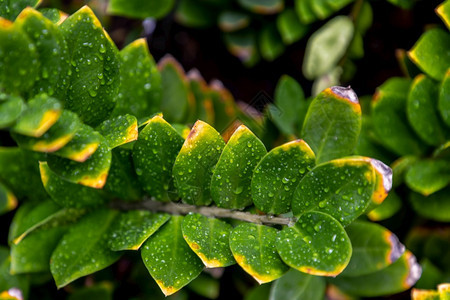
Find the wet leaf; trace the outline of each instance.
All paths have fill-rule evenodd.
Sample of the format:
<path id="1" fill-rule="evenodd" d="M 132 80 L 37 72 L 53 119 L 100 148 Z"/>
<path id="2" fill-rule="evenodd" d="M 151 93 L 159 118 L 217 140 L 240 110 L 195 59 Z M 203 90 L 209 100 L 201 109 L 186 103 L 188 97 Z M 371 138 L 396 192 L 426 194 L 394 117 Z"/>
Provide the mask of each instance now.
<path id="1" fill-rule="evenodd" d="M 415 284 L 420 277 L 421 273 L 421 268 L 413 254 L 409 251 L 406 251 L 395 263 L 379 271 L 368 274 L 355 277 L 348 277 L 340 276 L 333 280 L 331 282 L 344 292 L 357 296 L 368 297 L 374 297 L 394 294 L 408 289 Z"/>
<path id="2" fill-rule="evenodd" d="M 450 222 L 450 203 L 449 199 L 450 193 L 450 186 L 443 189 L 428 196 L 424 196 L 420 194 L 412 192 L 409 198 L 414 210 L 420 215 L 428 219 L 434 220 L 442 222 Z"/>
<path id="3" fill-rule="evenodd" d="M 409 122 L 419 137 L 428 144 L 436 146 L 442 144 L 445 140 L 445 130 L 443 125 L 439 118 L 439 114 L 437 110 L 438 92 L 438 85 L 431 79 L 422 74 L 415 78 L 411 86 L 407 102 L 407 114 Z"/>
<path id="4" fill-rule="evenodd" d="M 175 0 L 167 0 L 163 1 L 155 0 L 151 0 L 143 2 L 138 0 L 113 0 L 109 2 L 108 10 L 110 14 L 117 15 L 133 18 L 139 18 L 143 19 L 149 17 L 157 18 L 158 19 L 163 17 L 171 11 L 175 3 Z"/>
<path id="5" fill-rule="evenodd" d="M 183 238 L 181 225 L 184 218 L 180 216 L 172 216 L 170 220 L 158 231 L 147 240 L 141 249 L 142 258 L 151 275 L 166 296 L 173 294 L 193 280 L 201 273 L 203 266 L 201 261 L 190 249 L 188 245 Z"/>
<path id="6" fill-rule="evenodd" d="M 245 126 L 241 125 L 233 134 L 228 142 L 225 146 L 221 155 L 214 169 L 211 182 L 211 196 L 215 203 L 220 207 L 234 209 L 242 209 L 252 204 L 251 193 L 251 180 L 253 171 L 260 160 L 267 152 L 262 142 Z"/>
<path id="7" fill-rule="evenodd" d="M 101 195 L 101 193 L 96 189 L 72 183 L 60 177 L 49 168 L 47 162 L 41 162 L 39 163 L 42 182 L 43 186 L 54 202 L 64 207 L 72 207 L 79 208 L 93 206 L 106 202 Z"/>
<path id="8" fill-rule="evenodd" d="M 405 248 L 394 234 L 385 228 L 375 223 L 361 221 L 357 221 L 349 225 L 346 230 L 352 245 L 353 253 L 350 261 L 348 265 L 341 275 L 342 276 L 353 277 L 364 275 L 378 271 L 394 263 L 404 253 Z"/>
<path id="9" fill-rule="evenodd" d="M 58 288 L 64 287 L 71 282 L 81 277 L 100 270 L 109 266 L 120 258 L 121 253 L 111 251 L 108 246 L 108 231 L 114 222 L 117 215 L 117 211 L 107 210 L 97 210 L 82 218 L 77 224 L 73 225 L 63 237 L 56 248 L 51 257 L 50 264 L 50 268 L 56 284 Z"/>
<path id="10" fill-rule="evenodd" d="M 445 75 L 442 81 L 439 92 L 438 108 L 443 121 L 444 121 L 447 126 L 450 126 L 450 71 L 448 70 Z"/>
<path id="11" fill-rule="evenodd" d="M 23 112 L 12 129 L 13 132 L 33 137 L 40 137 L 51 127 L 57 122 L 62 112 L 62 105 L 54 98 L 49 97 L 45 93 L 35 97 L 28 101 L 27 107 Z"/>
<path id="12" fill-rule="evenodd" d="M 140 133 L 138 139 L 133 148 L 133 159 L 137 175 L 143 189 L 150 195 L 156 198 L 157 200 L 168 201 L 174 192 L 174 185 L 172 177 L 172 168 L 183 143 L 183 139 L 170 124 L 169 124 L 160 116 L 154 116 Z"/>
<path id="13" fill-rule="evenodd" d="M 244 8 L 254 13 L 259 14 L 267 15 L 270 14 L 274 14 L 280 12 L 284 7 L 284 0 L 238 0 L 238 3 Z"/>
<path id="14" fill-rule="evenodd" d="M 352 248 L 350 240 L 341 224 L 329 215 L 319 212 L 307 212 L 301 216 L 295 225 L 291 227 L 286 227 L 280 232 L 276 246 L 279 254 L 285 263 L 291 267 L 305 273 L 321 276 L 336 276 L 342 272 L 349 262 L 352 254 Z"/>
<path id="15" fill-rule="evenodd" d="M 361 157 L 350 157 L 331 161 L 317 166 L 308 173 L 300 182 L 295 192 L 292 203 L 292 211 L 295 216 L 300 216 L 304 213 L 309 211 L 316 210 L 329 214 L 345 226 L 349 224 L 365 211 L 368 206 L 372 203 L 381 204 L 387 195 L 391 188 L 392 182 L 392 173 L 389 167 L 388 167 L 381 162 L 373 159 Z"/>
<path id="16" fill-rule="evenodd" d="M 314 167 L 315 156 L 309 146 L 302 140 L 296 140 L 275 148 L 265 155 L 255 168 L 251 184 L 253 201 L 256 207 L 263 212 L 274 214 L 279 214 L 289 212 L 295 189 L 305 174 Z"/>
<path id="17" fill-rule="evenodd" d="M 68 56 L 68 48 L 65 40 L 62 34 L 58 29 L 57 25 L 43 16 L 42 14 L 33 8 L 27 7 L 21 12 L 14 25 L 21 29 L 35 45 L 37 54 L 41 65 L 39 74 L 30 94 L 35 95 L 41 93 L 47 93 L 55 98 L 62 99 L 64 87 L 63 82 L 68 81 L 68 73 L 70 66 Z"/>
<path id="18" fill-rule="evenodd" d="M 282 38 L 275 25 L 276 24 L 270 24 L 262 28 L 259 35 L 259 47 L 261 55 L 264 59 L 268 61 L 272 61 L 279 57 L 283 53 L 285 49 L 284 42 L 283 44 Z"/>
<path id="19" fill-rule="evenodd" d="M 413 190 L 422 194 L 426 196 L 431 194 L 442 189 L 447 186 L 450 182 L 450 166 L 447 160 L 441 159 L 425 159 L 423 160 L 419 160 L 412 164 L 409 168 L 406 173 L 405 180 L 407 185 Z"/>
<path id="20" fill-rule="evenodd" d="M 25 110 L 26 106 L 22 98 L 16 96 L 12 96 L 4 94 L 0 94 L 0 128 L 5 128 L 10 126 L 20 117 L 21 113 Z"/>
<path id="21" fill-rule="evenodd" d="M 129 250 L 138 250 L 145 241 L 170 219 L 170 215 L 158 213 L 153 213 L 146 211 L 132 210 L 134 211 L 123 212 L 118 216 L 114 224 L 111 228 L 109 234 L 109 245 L 112 251 Z"/>
<path id="22" fill-rule="evenodd" d="M 450 46 L 450 34 L 445 30 L 438 28 L 433 28 L 424 33 L 408 53 L 411 60 L 422 70 L 434 79 L 439 80 L 443 79 L 447 70 L 450 66 L 450 54 L 447 50 Z"/>
<path id="23" fill-rule="evenodd" d="M 39 11 L 43 16 L 50 20 L 54 23 L 58 25 L 60 25 L 68 16 L 67 14 L 60 10 L 55 8 L 40 8 Z"/>
<path id="24" fill-rule="evenodd" d="M 195 123 L 183 145 L 175 161 L 173 168 L 173 176 L 175 180 L 175 185 L 181 198 L 185 203 L 199 205 L 209 205 L 212 201 L 210 191 L 210 185 L 214 167 L 218 161 L 221 153 L 225 145 L 225 143 L 219 133 L 211 126 L 199 120 Z"/>
<path id="25" fill-rule="evenodd" d="M 309 106 L 304 122 L 301 136 L 310 146 L 316 156 L 316 162 L 320 163 L 344 156 L 352 154 L 356 146 L 361 128 L 361 108 L 359 104 L 357 95 L 351 88 L 347 88 L 335 86 L 325 90 L 316 97 Z"/>
<path id="26" fill-rule="evenodd" d="M 3 184 L 0 181 L 0 215 L 8 212 L 15 209 L 16 208 L 18 203 L 17 199 L 13 193 Z"/>
<path id="27" fill-rule="evenodd" d="M 411 83 L 409 79 L 395 77 L 390 79 L 378 88 L 372 102 L 372 119 L 373 127 L 380 141 L 384 146 L 398 155 L 402 156 L 411 154 L 415 155 L 419 155 L 423 152 L 425 147 L 415 134 L 408 124 L 406 113 L 407 96 L 409 92 L 410 84 Z"/>
<path id="28" fill-rule="evenodd" d="M 229 266 L 236 263 L 230 250 L 229 241 L 230 232 L 233 230 L 232 226 L 221 220 L 213 218 L 208 218 L 199 214 L 190 214 L 183 218 L 182 229 L 183 237 L 189 246 L 197 255 L 202 261 L 207 268 L 224 267 Z"/>
<path id="29" fill-rule="evenodd" d="M 285 45 L 291 44 L 299 40 L 307 34 L 309 27 L 301 22 L 298 18 L 294 10 L 292 9 L 287 9 L 278 15 L 277 20 L 277 28 L 281 35 L 283 41 Z"/>
<path id="30" fill-rule="evenodd" d="M 5 19 L 0 18 L 0 40 L 2 41 L 0 45 L 0 71 L 0 88 L 3 92 L 15 94 L 16 95 L 23 94 L 32 87 L 38 74 L 40 65 L 37 52 L 36 47 L 24 32 L 18 28 L 11 22 Z M 4 8 L 3 3 L 2 2 L 0 9 Z"/>
<path id="31" fill-rule="evenodd" d="M 119 84 L 119 57 L 117 48 L 103 29 L 99 21 L 89 7 L 85 6 L 65 20 L 59 27 L 67 43 L 69 51 L 69 60 L 71 64 L 69 71 L 70 75 L 67 81 L 74 84 L 62 83 L 67 94 L 62 98 L 65 102 L 65 108 L 73 111 L 78 114 L 81 120 L 88 125 L 95 126 L 108 117 L 114 108 L 116 101 Z M 84 77 L 80 81 L 80 76 Z"/>
<path id="32" fill-rule="evenodd" d="M 260 284 L 266 283 L 274 280 L 280 277 L 290 269 L 285 265 L 276 251 L 276 242 L 278 230 L 271 227 L 250 223 L 243 223 L 235 228 L 231 233 L 230 238 L 230 248 L 237 263 Z"/>
<path id="33" fill-rule="evenodd" d="M 239 30 L 244 28 L 248 26 L 250 22 L 250 17 L 246 14 L 239 11 L 226 11 L 228 10 L 221 12 L 219 16 L 218 17 L 218 25 L 221 30 L 225 32 L 231 32 Z"/>
<path id="34" fill-rule="evenodd" d="M 34 7 L 40 4 L 42 2 L 39 0 L 16 0 L 12 1 L 10 0 L 6 0 L 8 1 L 3 1 L 0 5 L 0 17 L 8 19 L 12 21 L 18 16 L 20 12 L 28 6 L 33 7 Z"/>
<path id="35" fill-rule="evenodd" d="M 113 113 L 114 116 L 128 114 L 132 115 L 139 119 L 149 116 L 159 111 L 161 103 L 161 76 L 157 68 L 153 58 L 150 53 L 145 39 L 138 39 L 120 51 L 120 57 L 121 61 L 120 68 L 120 85 L 117 97 L 117 103 Z"/>
<path id="36" fill-rule="evenodd" d="M 94 154 L 82 163 L 54 155 L 48 156 L 47 160 L 49 168 L 54 172 L 66 180 L 75 183 L 94 188 L 101 189 L 105 185 L 111 163 L 112 154 L 105 140 L 103 139 Z"/>
<path id="37" fill-rule="evenodd" d="M 402 201 L 400 197 L 394 192 L 396 191 L 391 190 L 386 198 L 379 206 L 367 213 L 367 217 L 372 221 L 381 221 L 390 218 L 394 215 L 401 209 L 402 205 Z"/>
<path id="38" fill-rule="evenodd" d="M 350 18 L 346 16 L 337 16 L 328 22 L 311 36 L 307 43 L 305 56 L 302 69 L 305 77 L 311 80 L 323 75 L 336 66 L 339 61 L 344 55 L 352 40 L 354 32 L 354 25 Z"/>
<path id="39" fill-rule="evenodd" d="M 122 115 L 103 121 L 97 128 L 98 132 L 104 136 L 109 147 L 111 149 L 115 148 L 124 144 L 129 143 L 138 139 L 138 125 L 136 117 L 131 115 Z"/>
<path id="40" fill-rule="evenodd" d="M 300 300 L 304 299 L 315 300 L 324 300 L 326 283 L 324 279 L 320 277 L 307 274 L 298 271 L 294 269 L 292 269 L 273 284 L 270 291 L 270 296 L 269 300 L 277 300 L 281 299 Z"/>
<path id="41" fill-rule="evenodd" d="M 54 152 L 60 149 L 70 142 L 81 125 L 80 121 L 75 113 L 65 110 L 64 109 L 60 116 L 54 125 L 42 135 L 37 138 L 13 133 L 12 136 L 19 146 L 24 149 L 41 152 Z"/>

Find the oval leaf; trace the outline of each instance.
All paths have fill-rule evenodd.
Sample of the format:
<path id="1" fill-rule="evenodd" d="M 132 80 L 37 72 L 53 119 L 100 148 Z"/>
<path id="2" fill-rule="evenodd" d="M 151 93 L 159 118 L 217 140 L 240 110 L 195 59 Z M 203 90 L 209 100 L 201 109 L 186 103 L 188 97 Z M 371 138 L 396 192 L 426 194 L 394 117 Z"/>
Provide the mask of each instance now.
<path id="1" fill-rule="evenodd" d="M 104 136 L 107 143 L 110 149 L 112 149 L 124 144 L 129 143 L 138 139 L 138 126 L 136 117 L 131 115 L 124 115 L 122 116 L 118 116 L 111 119 L 106 120 L 100 124 L 97 128 L 100 134 Z"/>
<path id="2" fill-rule="evenodd" d="M 292 269 L 282 277 L 276 281 L 274 283 L 271 288 L 269 300 L 289 299 L 290 300 L 301 300 L 305 299 L 312 300 L 324 300 L 326 283 L 324 279 L 320 277 L 307 274 L 298 271 L 294 269 Z"/>

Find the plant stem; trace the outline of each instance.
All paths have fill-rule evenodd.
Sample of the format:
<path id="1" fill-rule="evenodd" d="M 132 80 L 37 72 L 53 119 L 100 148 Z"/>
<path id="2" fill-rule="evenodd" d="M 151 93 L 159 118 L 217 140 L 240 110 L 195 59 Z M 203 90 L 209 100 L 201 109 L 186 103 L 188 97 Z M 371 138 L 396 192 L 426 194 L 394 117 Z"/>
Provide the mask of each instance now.
<path id="1" fill-rule="evenodd" d="M 123 210 L 148 210 L 154 212 L 164 212 L 176 215 L 186 215 L 190 213 L 198 213 L 207 217 L 224 218 L 230 218 L 243 221 L 260 224 L 283 225 L 291 226 L 296 223 L 296 218 L 281 217 L 268 215 L 260 215 L 239 211 L 210 206 L 198 206 L 180 203 L 168 202 L 163 202 L 151 200 L 144 200 L 146 201 L 132 203 L 119 201 L 111 203 L 111 207 Z"/>

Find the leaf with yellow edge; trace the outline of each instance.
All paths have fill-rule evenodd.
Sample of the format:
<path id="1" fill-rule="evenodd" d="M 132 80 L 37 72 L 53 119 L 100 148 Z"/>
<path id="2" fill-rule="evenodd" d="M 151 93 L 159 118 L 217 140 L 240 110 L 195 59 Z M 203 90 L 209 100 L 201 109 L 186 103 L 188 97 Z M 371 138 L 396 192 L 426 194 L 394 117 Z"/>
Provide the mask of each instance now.
<path id="1" fill-rule="evenodd" d="M 109 147 L 111 149 L 127 143 L 129 143 L 138 139 L 138 126 L 136 117 L 131 115 L 122 115 L 106 120 L 100 124 L 97 128 L 98 132 L 104 136 Z"/>
<path id="2" fill-rule="evenodd" d="M 183 218 L 182 228 L 183 236 L 189 246 L 197 255 L 202 261 L 206 268 L 225 267 L 236 263 L 230 250 L 229 241 L 229 235 L 232 230 L 232 226 L 222 220 L 206 217 L 199 214 L 190 214 Z"/>
<path id="3" fill-rule="evenodd" d="M 260 284 L 269 282 L 279 278 L 290 269 L 285 265 L 276 251 L 276 245 L 278 230 L 271 227 L 250 223 L 243 223 L 235 228 L 230 235 L 230 248 L 237 263 Z"/>
<path id="4" fill-rule="evenodd" d="M 4 185 L 0 182 L 0 215 L 10 211 L 16 208 L 18 203 L 17 199 L 11 191 Z"/>

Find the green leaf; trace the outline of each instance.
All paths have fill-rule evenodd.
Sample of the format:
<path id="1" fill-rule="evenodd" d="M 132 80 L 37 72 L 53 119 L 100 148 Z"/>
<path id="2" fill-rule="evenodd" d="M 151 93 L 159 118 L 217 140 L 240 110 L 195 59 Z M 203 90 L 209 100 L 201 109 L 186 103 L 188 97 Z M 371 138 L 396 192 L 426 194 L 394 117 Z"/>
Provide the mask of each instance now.
<path id="1" fill-rule="evenodd" d="M 432 194 L 442 189 L 447 186 L 450 182 L 450 166 L 448 160 L 438 159 L 425 159 L 423 160 L 419 160 L 412 164 L 409 168 L 406 173 L 405 179 L 406 183 L 411 189 L 424 195 L 425 196 Z"/>
<path id="2" fill-rule="evenodd" d="M 344 292 L 357 296 L 366 297 L 374 297 L 394 294 L 409 289 L 420 277 L 421 273 L 421 269 L 414 256 L 410 251 L 406 251 L 395 263 L 379 271 L 368 274 L 355 277 L 348 277 L 340 276 L 333 280 L 330 281 Z"/>
<path id="3" fill-rule="evenodd" d="M 50 20 L 54 23 L 58 25 L 62 23 L 68 16 L 67 14 L 60 10 L 55 8 L 40 8 L 39 11 L 43 16 Z"/>
<path id="4" fill-rule="evenodd" d="M 27 6 L 34 7 L 38 6 L 41 2 L 40 0 L 7 0 L 2 2 L 0 5 L 0 17 L 8 19 L 12 21 L 14 21 L 21 11 L 27 7 Z"/>
<path id="5" fill-rule="evenodd" d="M 138 250 L 145 241 L 170 219 L 170 215 L 158 213 L 153 213 L 146 211 L 133 210 L 133 211 L 124 212 L 120 214 L 111 228 L 109 234 L 109 245 L 112 251 L 131 250 Z"/>
<path id="6" fill-rule="evenodd" d="M 212 201 L 210 193 L 210 185 L 214 167 L 218 161 L 224 147 L 225 143 L 219 133 L 211 126 L 199 120 L 194 125 L 183 145 L 175 161 L 173 168 L 173 174 L 178 192 L 184 202 L 189 204 L 202 205 L 209 205 Z"/>
<path id="7" fill-rule="evenodd" d="M 360 7 L 359 17 L 357 17 L 357 19 L 355 23 L 355 28 L 360 34 L 364 36 L 368 29 L 372 26 L 373 22 L 373 10 L 371 5 L 369 1 L 364 1 L 361 8 Z M 340 2 L 345 5 L 346 5 L 354 0 L 344 0 L 340 1 L 328 0 L 328 2 L 331 6 L 331 3 Z"/>
<path id="8" fill-rule="evenodd" d="M 367 216 L 370 220 L 375 222 L 384 220 L 390 218 L 400 210 L 402 206 L 402 201 L 400 197 L 392 190 L 391 190 L 386 198 L 379 206 L 367 213 Z"/>
<path id="9" fill-rule="evenodd" d="M 225 32 L 231 32 L 239 30 L 244 28 L 248 26 L 250 22 L 250 18 L 247 14 L 237 11 L 224 11 L 219 14 L 218 19 L 218 25 L 221 30 Z"/>
<path id="10" fill-rule="evenodd" d="M 233 134 L 228 142 L 225 146 L 221 155 L 214 169 L 210 186 L 212 199 L 220 207 L 232 209 L 242 209 L 252 204 L 251 193 L 251 180 L 253 171 L 260 160 L 267 152 L 263 144 L 245 125 L 241 125 Z"/>
<path id="11" fill-rule="evenodd" d="M 64 207 L 73 207 L 78 208 L 98 205 L 105 202 L 98 190 L 93 188 L 72 183 L 60 177 L 49 168 L 47 162 L 40 162 L 39 165 L 43 185 L 48 194 L 56 203 Z"/>
<path id="12" fill-rule="evenodd" d="M 313 300 L 324 300 L 326 283 L 325 283 L 324 279 L 318 276 L 309 275 L 298 271 L 294 269 L 292 269 L 273 284 L 270 291 L 270 296 L 269 300 L 277 300 L 281 299 L 300 300 L 304 299 Z"/>
<path id="13" fill-rule="evenodd" d="M 19 146 L 24 149 L 41 152 L 55 152 L 63 147 L 71 141 L 81 124 L 76 114 L 64 109 L 60 116 L 54 125 L 41 136 L 37 138 L 13 133 L 12 136 Z"/>
<path id="14" fill-rule="evenodd" d="M 350 18 L 345 16 L 337 16 L 328 22 L 313 34 L 308 41 L 302 70 L 305 77 L 311 80 L 316 78 L 326 73 L 336 66 L 339 61 L 344 55 L 353 38 L 354 30 L 354 25 Z"/>
<path id="15" fill-rule="evenodd" d="M 291 44 L 299 40 L 307 34 L 309 27 L 301 22 L 295 12 L 293 8 L 288 8 L 278 15 L 276 23 L 279 32 L 280 32 L 283 42 L 287 45 Z"/>
<path id="16" fill-rule="evenodd" d="M 386 0 L 389 2 L 393 4 L 402 8 L 403 9 L 411 9 L 415 3 L 415 1 L 413 0 Z"/>
<path id="17" fill-rule="evenodd" d="M 98 283 L 92 286 L 88 286 L 78 289 L 67 297 L 68 300 L 112 300 L 113 298 L 114 287 L 112 283 L 106 281 Z"/>
<path id="18" fill-rule="evenodd" d="M 244 8 L 254 13 L 266 15 L 273 14 L 277 13 L 283 10 L 284 6 L 284 0 L 238 0 L 237 2 Z"/>
<path id="19" fill-rule="evenodd" d="M 436 146 L 442 144 L 445 140 L 445 130 L 441 121 L 437 110 L 438 94 L 438 86 L 433 80 L 422 74 L 415 78 L 411 86 L 407 102 L 407 115 L 409 122 L 419 137 L 428 144 Z"/>
<path id="20" fill-rule="evenodd" d="M 183 218 L 182 229 L 183 237 L 189 246 L 197 255 L 202 261 L 207 268 L 224 267 L 229 266 L 236 263 L 230 250 L 229 241 L 230 232 L 233 230 L 232 226 L 225 222 L 214 218 L 208 218 L 199 214 L 190 214 Z"/>
<path id="21" fill-rule="evenodd" d="M 203 297 L 210 299 L 215 299 L 219 297 L 220 291 L 220 283 L 219 279 L 213 278 L 210 276 L 203 274 L 201 274 L 187 286 L 190 290 L 194 291 L 197 294 Z"/>
<path id="22" fill-rule="evenodd" d="M 200 28 L 204 28 L 214 26 L 217 22 L 217 11 L 214 6 L 210 5 L 207 1 L 185 0 L 180 0 L 176 8 L 174 16 L 175 20 L 180 24 L 187 27 Z"/>
<path id="23" fill-rule="evenodd" d="M 166 296 L 173 294 L 193 280 L 201 273 L 203 266 L 201 261 L 190 249 L 188 245 L 184 240 L 182 234 L 182 229 L 181 225 L 183 220 L 183 216 L 172 216 L 170 220 L 158 231 L 146 241 L 141 250 L 142 258 L 146 267 L 158 285 Z"/>
<path id="24" fill-rule="evenodd" d="M 133 159 L 137 175 L 143 189 L 149 194 L 158 200 L 167 201 L 171 198 L 168 197 L 175 191 L 172 175 L 172 168 L 183 143 L 183 139 L 170 124 L 169 124 L 160 116 L 154 116 L 140 133 L 138 139 L 135 144 L 133 150 Z"/>
<path id="25" fill-rule="evenodd" d="M 28 101 L 28 106 L 19 118 L 13 128 L 12 127 L 13 132 L 33 137 L 40 137 L 52 126 L 57 122 L 62 112 L 61 104 L 55 99 L 50 97 L 45 94 L 41 94 Z"/>
<path id="26" fill-rule="evenodd" d="M 0 249 L 0 297 L 5 297 L 5 300 L 17 300 L 17 298 L 12 295 L 17 295 L 18 291 L 24 300 L 28 295 L 29 288 L 30 284 L 29 276 L 21 275 L 12 275 L 10 272 L 10 265 L 11 259 L 8 253 L 8 249 L 2 246 Z"/>
<path id="27" fill-rule="evenodd" d="M 352 154 L 356 146 L 361 128 L 361 108 L 359 104 L 358 98 L 352 89 L 335 86 L 325 90 L 316 97 L 309 106 L 304 122 L 301 136 L 310 145 L 316 156 L 316 162 L 320 163 L 344 156 Z"/>
<path id="28" fill-rule="evenodd" d="M 276 252 L 276 242 L 278 230 L 271 227 L 250 223 L 243 223 L 235 228 L 231 233 L 230 238 L 230 248 L 237 263 L 260 284 L 272 281 L 280 277 L 290 269 L 285 265 L 279 256 Z"/>
<path id="29" fill-rule="evenodd" d="M 295 192 L 292 203 L 292 211 L 295 216 L 300 216 L 306 212 L 316 210 L 326 213 L 332 216 L 345 226 L 349 224 L 364 212 L 368 206 L 372 203 L 380 204 L 384 200 L 391 188 L 392 178 L 392 170 L 381 162 L 374 159 L 359 157 L 350 157 L 331 161 L 317 166 L 308 173 L 300 182 Z"/>
<path id="30" fill-rule="evenodd" d="M 342 272 L 341 276 L 356 277 L 378 271 L 390 265 L 399 259 L 405 251 L 405 248 L 394 234 L 385 228 L 375 223 L 361 221 L 357 221 L 345 228 L 351 241 L 353 252 L 351 259 L 346 269 Z"/>
<path id="31" fill-rule="evenodd" d="M 442 222 L 450 222 L 450 202 L 449 198 L 450 186 L 443 189 L 428 196 L 424 196 L 420 194 L 416 193 L 411 193 L 409 199 L 412 205 L 414 210 L 420 215 L 428 219 L 434 220 Z"/>
<path id="32" fill-rule="evenodd" d="M 151 0 L 143 2 L 138 0 L 113 0 L 109 2 L 108 10 L 110 14 L 117 15 L 133 18 L 138 18 L 143 19 L 149 17 L 157 18 L 158 19 L 163 17 L 171 11 L 175 4 L 175 0 L 167 0 L 163 1 L 157 0 Z"/>
<path id="33" fill-rule="evenodd" d="M 326 3 L 328 1 L 326 0 L 316 0 L 312 1 L 310 0 L 310 6 L 314 14 L 321 20 L 328 18 L 332 13 L 333 15 L 333 11 L 330 6 Z"/>
<path id="34" fill-rule="evenodd" d="M 419 158 L 415 156 L 403 156 L 392 163 L 393 177 L 393 187 L 397 187 L 404 183 L 405 176 L 410 166 L 420 159 Z"/>
<path id="35" fill-rule="evenodd" d="M 59 27 L 67 42 L 69 53 L 69 60 L 71 64 L 69 71 L 70 75 L 67 81 L 73 84 L 62 84 L 66 89 L 66 96 L 61 98 L 65 101 L 65 108 L 73 111 L 78 114 L 81 120 L 88 125 L 95 126 L 108 117 L 114 108 L 116 101 L 119 84 L 119 60 L 118 51 L 116 47 L 102 27 L 99 21 L 89 7 L 85 6 L 65 20 Z M 81 73 L 83 77 L 82 81 L 79 78 Z"/>
<path id="36" fill-rule="evenodd" d="M 58 29 L 57 25 L 43 16 L 41 13 L 29 7 L 28 7 L 21 12 L 14 24 L 29 36 L 27 37 L 33 42 L 36 47 L 36 51 L 41 65 L 40 72 L 30 94 L 35 95 L 41 93 L 46 93 L 59 99 L 63 99 L 64 92 L 65 88 L 63 83 L 68 80 L 68 72 L 70 67 L 68 49 L 66 42 L 62 34 Z"/>
<path id="37" fill-rule="evenodd" d="M 264 59 L 268 61 L 272 61 L 279 57 L 284 51 L 285 47 L 280 35 L 276 28 L 275 24 L 269 24 L 261 29 L 259 36 L 259 47 L 261 55 Z"/>
<path id="38" fill-rule="evenodd" d="M 73 183 L 80 184 L 89 187 L 100 189 L 105 185 L 111 163 L 112 155 L 107 143 L 103 138 L 95 153 L 82 163 L 68 159 L 53 155 L 48 156 L 47 161 L 51 170 L 63 178 Z"/>
<path id="39" fill-rule="evenodd" d="M 107 210 L 97 210 L 82 218 L 78 223 L 71 227 L 61 240 L 51 256 L 50 265 L 51 272 L 55 280 L 56 285 L 60 288 L 81 277 L 95 272 L 107 267 L 119 259 L 122 253 L 111 251 L 108 246 L 108 230 L 114 222 L 117 215 L 117 211 Z"/>
<path id="40" fill-rule="evenodd" d="M 412 130 L 408 124 L 406 113 L 407 96 L 409 92 L 410 84 L 411 83 L 409 79 L 394 77 L 387 81 L 377 89 L 372 102 L 372 119 L 373 127 L 381 143 L 390 150 L 401 156 L 412 154 L 419 155 L 423 152 L 425 147 Z"/>
<path id="41" fill-rule="evenodd" d="M 145 39 L 138 39 L 131 43 L 119 52 L 121 61 L 120 68 L 120 85 L 117 97 L 117 103 L 113 113 L 114 116 L 126 114 L 134 115 L 138 120 L 149 116 L 159 111 L 161 103 L 161 75 L 157 68 L 154 60 L 150 53 Z"/>
<path id="42" fill-rule="evenodd" d="M 442 83 L 439 92 L 438 108 L 441 116 L 443 120 L 448 127 L 450 127 L 450 70 L 447 70 L 447 71 L 442 81 Z"/>
<path id="43" fill-rule="evenodd" d="M 254 171 L 251 185 L 253 201 L 256 207 L 260 210 L 267 213 L 276 214 L 286 213 L 290 210 L 290 206 L 295 189 L 305 174 L 314 167 L 315 156 L 309 146 L 302 140 L 296 140 L 275 148 L 270 151 L 258 164 Z"/>
<path id="44" fill-rule="evenodd" d="M 447 50 L 450 46 L 450 33 L 439 28 L 435 28 L 429 30 L 424 33 L 408 53 L 411 60 L 422 70 L 435 80 L 443 80 L 447 70 L 450 66 L 450 54 Z"/>
<path id="45" fill-rule="evenodd" d="M 187 74 L 190 84 L 190 88 L 195 98 L 196 108 L 195 112 L 193 113 L 193 117 L 195 117 L 195 121 L 198 119 L 203 120 L 209 124 L 214 124 L 215 114 L 212 101 L 210 95 L 209 96 L 210 91 L 208 86 L 198 70 L 193 69 Z"/>
<path id="46" fill-rule="evenodd" d="M 62 148 L 52 154 L 75 161 L 82 163 L 86 161 L 98 148 L 100 144 L 100 142 L 104 140 L 104 138 L 90 126 L 84 124 L 80 124 L 80 126 L 75 134 L 68 144 L 67 144 Z"/>
<path id="47" fill-rule="evenodd" d="M 110 149 L 129 143 L 138 139 L 138 125 L 136 117 L 131 115 L 126 114 L 122 116 L 122 115 L 103 121 L 97 128 L 98 132 L 104 136 L 107 143 Z"/>
<path id="48" fill-rule="evenodd" d="M 237 117 L 238 119 L 237 113 L 236 102 L 233 96 L 229 90 L 224 87 L 223 83 L 217 80 L 212 80 L 210 84 L 209 95 L 212 101 L 214 112 L 214 127 L 223 135 L 225 140 L 229 140 L 226 137 L 228 132 L 231 135 L 234 130 L 231 132 L 228 131 L 234 127 L 230 125 Z"/>
<path id="49" fill-rule="evenodd" d="M 341 224 L 329 215 L 319 212 L 307 212 L 300 217 L 294 226 L 290 227 L 285 227 L 280 233 L 276 244 L 278 252 L 285 263 L 291 267 L 305 273 L 321 276 L 335 276 L 341 273 L 349 263 L 352 252 L 350 240 Z"/>
<path id="50" fill-rule="evenodd" d="M 40 65 L 37 52 L 36 47 L 23 31 L 18 28 L 11 22 L 5 19 L 0 18 L 0 40 L 2 41 L 0 45 L 0 90 L 7 93 L 18 94 L 24 93 L 32 87 L 38 74 Z"/>
<path id="51" fill-rule="evenodd" d="M 8 127 L 12 125 L 20 116 L 25 109 L 26 106 L 22 98 L 14 96 L 4 94 L 0 94 L 0 129 Z"/>
<path id="52" fill-rule="evenodd" d="M 438 159 L 446 159 L 450 158 L 450 141 L 448 141 L 438 147 L 433 153 L 432 157 Z"/>
<path id="53" fill-rule="evenodd" d="M 440 17 L 447 27 L 449 30 L 450 28 L 450 2 L 448 1 L 444 1 L 437 7 L 435 11 L 436 11 L 437 15 Z"/>
<path id="54" fill-rule="evenodd" d="M 175 123 L 183 123 L 187 117 L 190 106 L 194 103 L 195 99 L 189 88 L 189 84 L 187 80 L 183 69 L 179 63 L 171 56 L 166 56 L 158 62 L 158 67 L 161 74 L 162 94 L 161 109 L 167 121 Z"/>
<path id="55" fill-rule="evenodd" d="M 317 18 L 313 11 L 311 6 L 311 2 L 308 0 L 295 0 L 295 9 L 297 14 L 299 18 L 302 23 L 307 24 L 311 23 L 317 19 Z"/>
<path id="56" fill-rule="evenodd" d="M 228 50 L 231 54 L 240 59 L 240 60 L 245 66 L 250 67 L 254 66 L 260 59 L 259 53 L 257 47 L 257 39 L 255 31 L 252 29 L 247 28 L 239 31 L 229 33 L 225 33 L 224 38 L 225 43 Z"/>
<path id="57" fill-rule="evenodd" d="M 17 207 L 18 202 L 16 197 L 15 196 L 5 185 L 0 182 L 0 215 L 13 210 Z"/>

